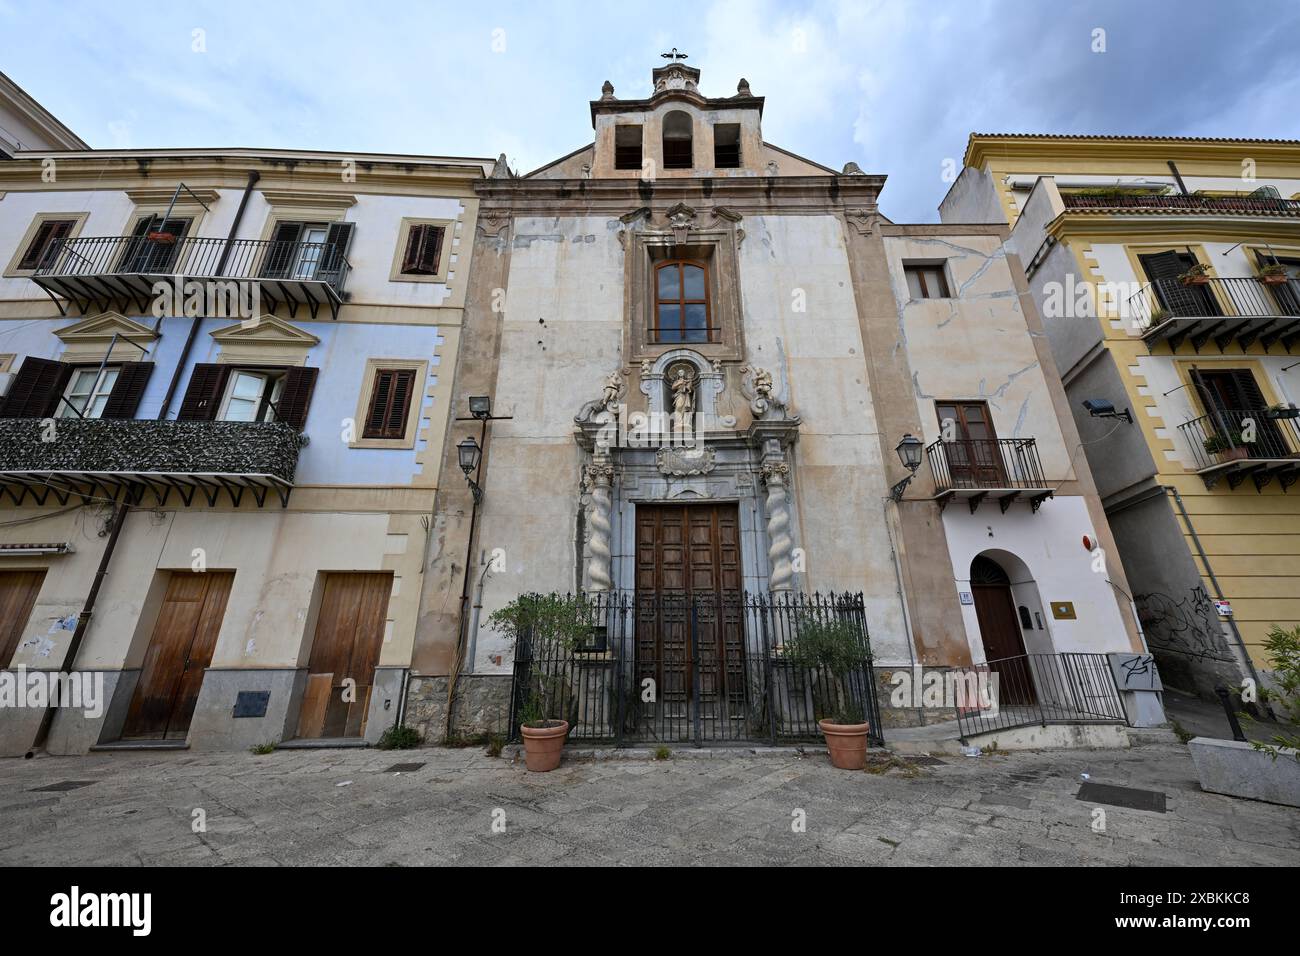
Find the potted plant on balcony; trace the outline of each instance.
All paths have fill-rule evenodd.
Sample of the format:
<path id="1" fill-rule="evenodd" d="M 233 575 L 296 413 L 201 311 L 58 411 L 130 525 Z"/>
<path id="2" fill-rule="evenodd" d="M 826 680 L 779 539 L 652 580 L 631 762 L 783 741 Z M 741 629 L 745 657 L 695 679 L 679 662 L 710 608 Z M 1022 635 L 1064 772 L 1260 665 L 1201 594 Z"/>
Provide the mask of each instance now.
<path id="1" fill-rule="evenodd" d="M 859 696 L 852 693 L 848 680 L 856 670 L 864 681 L 870 679 L 869 658 L 859 623 L 851 619 L 804 616 L 798 620 L 795 635 L 784 644 L 782 658 L 810 672 L 813 689 L 814 714 L 826 741 L 832 764 L 838 769 L 859 770 L 864 769 L 870 728 Z"/>
<path id="2" fill-rule="evenodd" d="M 1147 331 L 1156 329 L 1173 318 L 1173 314 L 1167 309 L 1159 305 L 1151 312 Z"/>
<path id="3" fill-rule="evenodd" d="M 1196 263 L 1185 272 L 1179 276 L 1179 280 L 1185 285 L 1202 285 L 1206 284 L 1210 281 L 1209 266 L 1204 263 Z"/>
<path id="4" fill-rule="evenodd" d="M 1285 284 L 1290 278 L 1286 265 L 1279 263 L 1273 263 L 1260 267 L 1258 274 L 1258 280 L 1262 283 L 1268 285 L 1276 285 Z"/>
<path id="5" fill-rule="evenodd" d="M 523 678 L 525 688 L 519 715 L 527 769 L 538 773 L 553 770 L 560 764 L 562 750 L 570 725 L 563 715 L 571 696 L 568 691 L 572 653 L 591 638 L 592 630 L 589 609 L 582 599 L 569 596 L 527 594 L 494 611 L 488 618 L 489 626 L 509 639 L 516 659 L 516 680 Z"/>
<path id="6" fill-rule="evenodd" d="M 1267 408 L 1264 413 L 1265 418 L 1276 420 L 1300 418 L 1300 407 L 1297 407 L 1295 403 L 1283 403 L 1279 402 Z"/>
<path id="7" fill-rule="evenodd" d="M 1226 436 L 1220 433 L 1213 434 L 1204 439 L 1203 446 L 1207 454 L 1214 455 L 1223 461 L 1245 459 L 1248 455 L 1248 451 L 1243 442 L 1242 434 L 1238 431 L 1233 431 Z"/>

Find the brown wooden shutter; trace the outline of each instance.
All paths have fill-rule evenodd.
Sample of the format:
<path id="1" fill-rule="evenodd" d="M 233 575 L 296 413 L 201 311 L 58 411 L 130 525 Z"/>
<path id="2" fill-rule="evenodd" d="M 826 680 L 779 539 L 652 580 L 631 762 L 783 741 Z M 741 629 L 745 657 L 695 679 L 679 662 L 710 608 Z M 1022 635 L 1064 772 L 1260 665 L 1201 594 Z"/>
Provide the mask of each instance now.
<path id="1" fill-rule="evenodd" d="M 296 428 L 302 428 L 305 424 L 312 395 L 319 370 L 315 368 L 294 366 L 289 368 L 286 372 L 280 399 L 276 405 L 277 419 Z"/>
<path id="2" fill-rule="evenodd" d="M 17 267 L 21 269 L 37 269 L 42 263 L 46 252 L 54 241 L 66 237 L 70 232 L 75 222 L 68 220 L 47 220 L 39 226 L 33 240 L 25 252 Z"/>
<path id="3" fill-rule="evenodd" d="M 402 270 L 403 274 L 437 275 L 446 228 L 429 224 L 419 224 L 411 227 L 405 252 Z"/>
<path id="4" fill-rule="evenodd" d="M 199 363 L 194 366 L 189 383 L 177 415 L 177 420 L 215 420 L 225 388 L 232 366 L 215 364 Z"/>
<path id="5" fill-rule="evenodd" d="M 415 387 L 415 369 L 377 369 L 375 377 L 362 438 L 403 439 L 405 435 L 406 424 Z"/>
<path id="6" fill-rule="evenodd" d="M 341 279 L 345 260 L 349 250 L 354 230 L 354 224 L 349 222 L 337 222 L 329 225 L 327 232 L 325 245 L 317 272 L 317 278 L 329 282 L 337 282 Z"/>
<path id="7" fill-rule="evenodd" d="M 288 274 L 289 268 L 294 259 L 303 223 L 293 222 L 280 222 L 275 226 L 270 244 L 264 258 L 261 275 L 265 277 L 283 277 Z"/>
<path id="8" fill-rule="evenodd" d="M 44 418 L 54 415 L 58 407 L 60 398 L 73 371 L 72 366 L 61 362 L 28 356 L 24 360 L 13 380 L 0 408 L 0 418 Z"/>
<path id="9" fill-rule="evenodd" d="M 105 419 L 134 419 L 155 363 L 148 361 L 140 361 L 126 364 L 118 368 L 118 374 L 101 415 Z"/>

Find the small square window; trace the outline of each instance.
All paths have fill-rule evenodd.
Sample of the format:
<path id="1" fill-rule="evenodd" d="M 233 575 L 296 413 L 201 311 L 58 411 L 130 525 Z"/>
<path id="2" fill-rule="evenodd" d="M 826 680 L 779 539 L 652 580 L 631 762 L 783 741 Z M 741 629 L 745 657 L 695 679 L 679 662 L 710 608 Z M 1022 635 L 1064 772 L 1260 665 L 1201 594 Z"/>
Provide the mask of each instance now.
<path id="1" fill-rule="evenodd" d="M 910 297 L 914 299 L 937 298 L 951 298 L 943 264 L 913 264 L 904 266 Z"/>
<path id="2" fill-rule="evenodd" d="M 716 124 L 714 128 L 714 141 L 715 167 L 720 169 L 737 168 L 741 167 L 740 144 L 740 124 Z"/>
<path id="3" fill-rule="evenodd" d="M 416 382 L 416 369 L 408 368 L 395 369 L 387 368 L 377 368 L 375 374 L 362 437 L 368 439 L 404 439 L 406 435 L 409 413 Z"/>
<path id="4" fill-rule="evenodd" d="M 615 170 L 641 170 L 643 161 L 642 156 L 643 130 L 642 125 L 626 124 L 615 126 Z"/>
<path id="5" fill-rule="evenodd" d="M 446 227 L 429 224 L 413 224 L 409 230 L 401 270 L 402 275 L 434 276 L 438 274 L 445 235 Z"/>
<path id="6" fill-rule="evenodd" d="M 68 237 L 76 226 L 77 219 L 47 219 L 38 226 L 35 233 L 17 265 L 18 270 L 36 270 L 47 264 L 57 249 L 56 241 Z"/>

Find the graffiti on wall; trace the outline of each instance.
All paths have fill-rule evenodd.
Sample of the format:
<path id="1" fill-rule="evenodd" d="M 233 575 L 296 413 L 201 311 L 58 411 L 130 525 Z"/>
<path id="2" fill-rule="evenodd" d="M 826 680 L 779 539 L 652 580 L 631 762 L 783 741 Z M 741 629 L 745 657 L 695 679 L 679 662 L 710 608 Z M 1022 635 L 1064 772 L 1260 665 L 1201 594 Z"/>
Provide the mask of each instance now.
<path id="1" fill-rule="evenodd" d="M 1179 598 L 1160 592 L 1153 592 L 1135 595 L 1134 600 L 1140 621 L 1149 645 L 1153 651 L 1177 654 L 1197 660 L 1232 661 L 1227 656 L 1222 629 L 1212 601 L 1202 586 L 1189 589 L 1187 596 Z"/>

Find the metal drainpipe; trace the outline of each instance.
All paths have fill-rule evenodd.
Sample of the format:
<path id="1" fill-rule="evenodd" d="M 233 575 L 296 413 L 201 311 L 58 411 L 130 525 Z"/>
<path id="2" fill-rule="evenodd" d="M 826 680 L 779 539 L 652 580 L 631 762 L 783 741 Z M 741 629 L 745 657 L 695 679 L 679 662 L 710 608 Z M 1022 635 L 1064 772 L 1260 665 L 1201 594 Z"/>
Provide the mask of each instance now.
<path id="1" fill-rule="evenodd" d="M 84 638 L 102 583 L 105 578 L 130 505 L 123 500 L 116 507 L 106 545 L 93 581 L 79 616 L 77 624 L 67 649 L 59 673 L 70 672 Z M 53 720 L 54 707 L 47 705 L 38 732 L 31 749 L 26 753 L 26 757 L 32 757 L 36 749 L 43 745 Z"/>
<path id="2" fill-rule="evenodd" d="M 1180 495 L 1176 488 L 1166 486 L 1166 490 L 1172 494 L 1181 515 L 1192 538 L 1217 598 L 1222 600 L 1226 597 L 1219 584 Z M 1257 687 L 1261 685 L 1259 676 L 1255 669 L 1234 618 L 1230 614 L 1227 618 L 1230 629 L 1234 635 L 1241 658 Z"/>
<path id="3" fill-rule="evenodd" d="M 174 370 L 157 419 L 162 420 L 166 419 L 202 321 L 202 316 L 195 316 L 192 321 L 188 336 Z M 260 172 L 251 169 L 248 173 L 248 181 L 235 214 L 222 254 L 214 271 L 218 277 L 223 275 L 230 255 L 237 231 L 241 223 L 253 188 L 260 179 Z"/>

